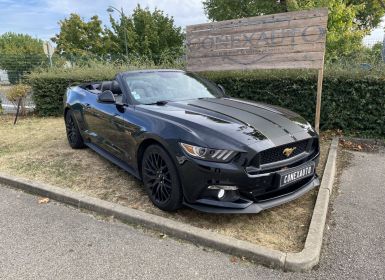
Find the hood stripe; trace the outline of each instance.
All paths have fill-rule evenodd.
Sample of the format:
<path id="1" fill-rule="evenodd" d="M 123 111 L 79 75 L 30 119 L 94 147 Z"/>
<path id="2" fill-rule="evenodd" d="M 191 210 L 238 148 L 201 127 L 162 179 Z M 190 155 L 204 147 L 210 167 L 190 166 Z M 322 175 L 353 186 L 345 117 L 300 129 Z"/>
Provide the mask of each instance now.
<path id="1" fill-rule="evenodd" d="M 220 104 L 226 106 L 237 109 L 242 110 L 249 113 L 264 119 L 269 122 L 278 127 L 287 133 L 293 140 L 297 140 L 289 130 L 288 130 L 279 123 L 272 120 L 273 117 L 276 117 L 277 113 L 272 113 L 273 115 L 274 116 L 270 115 L 271 118 L 266 117 L 262 115 L 251 111 L 246 109 L 240 108 L 236 106 L 229 104 L 218 102 L 214 102 L 210 100 L 205 100 L 216 104 Z M 254 108 L 258 106 L 248 105 Z M 265 111 L 270 111 L 264 108 L 262 109 Z M 237 103 L 240 103 L 245 104 L 242 102 L 238 102 L 234 101 Z M 225 99 L 231 101 L 233 100 L 227 99 Z M 285 124 L 285 126 L 287 122 L 286 120 Z"/>
<path id="2" fill-rule="evenodd" d="M 263 117 L 259 116 L 255 114 L 242 109 L 218 103 L 212 102 L 207 101 L 209 100 L 195 100 L 188 103 L 188 105 L 198 107 L 205 110 L 212 111 L 228 116 L 234 119 L 251 126 L 260 132 L 276 145 L 284 144 L 293 141 L 293 138 L 288 131 L 280 127 L 276 124 L 272 125 L 271 121 Z"/>
<path id="3" fill-rule="evenodd" d="M 301 131 L 301 129 L 298 125 L 294 124 L 291 120 L 281 113 L 277 112 L 277 113 L 273 112 L 267 108 L 262 107 L 257 104 L 253 104 L 232 99 L 214 99 L 210 102 L 218 103 L 243 110 L 258 116 L 263 117 L 275 123 L 283 129 L 287 130 L 290 134 L 294 134 L 299 131 Z"/>

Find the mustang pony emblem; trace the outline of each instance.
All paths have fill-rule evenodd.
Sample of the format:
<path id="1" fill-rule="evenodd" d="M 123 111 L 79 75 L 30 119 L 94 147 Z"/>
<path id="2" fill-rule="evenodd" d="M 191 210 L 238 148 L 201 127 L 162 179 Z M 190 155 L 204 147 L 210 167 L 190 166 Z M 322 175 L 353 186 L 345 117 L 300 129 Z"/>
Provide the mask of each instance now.
<path id="1" fill-rule="evenodd" d="M 286 155 L 284 156 L 288 157 L 293 153 L 296 148 L 297 147 L 292 147 L 294 148 L 285 148 L 283 151 L 283 155 Z"/>

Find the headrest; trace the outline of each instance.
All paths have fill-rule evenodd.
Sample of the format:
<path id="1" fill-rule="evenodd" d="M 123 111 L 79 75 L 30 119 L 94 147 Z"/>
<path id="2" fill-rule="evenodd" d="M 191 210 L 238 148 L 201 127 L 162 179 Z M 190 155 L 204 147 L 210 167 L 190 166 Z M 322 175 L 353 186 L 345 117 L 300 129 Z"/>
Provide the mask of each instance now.
<path id="1" fill-rule="evenodd" d="M 111 90 L 114 94 L 119 95 L 123 94 L 122 93 L 122 91 L 117 81 L 115 79 L 111 84 Z"/>
<path id="2" fill-rule="evenodd" d="M 103 92 L 107 90 L 111 90 L 112 92 L 112 84 L 111 86 L 112 82 L 110 81 L 104 81 L 103 83 L 102 81 L 101 90 Z"/>

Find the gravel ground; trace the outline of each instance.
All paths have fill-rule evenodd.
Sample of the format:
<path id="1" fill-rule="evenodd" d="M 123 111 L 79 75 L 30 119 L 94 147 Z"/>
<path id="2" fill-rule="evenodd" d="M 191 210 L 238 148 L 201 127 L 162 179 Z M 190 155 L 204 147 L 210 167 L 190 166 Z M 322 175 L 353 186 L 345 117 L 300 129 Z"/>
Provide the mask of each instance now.
<path id="1" fill-rule="evenodd" d="M 385 266 L 383 265 L 385 237 L 385 210 L 384 206 L 385 198 L 384 186 L 385 179 L 384 150 L 377 153 L 352 153 L 351 164 L 344 171 L 340 179 L 339 195 L 335 200 L 320 266 L 310 273 L 289 273 L 270 269 L 220 253 L 168 238 L 163 238 L 158 234 L 137 229 L 118 222 L 98 219 L 91 215 L 55 202 L 44 204 L 38 204 L 38 198 L 0 185 L 0 279 L 385 279 Z"/>

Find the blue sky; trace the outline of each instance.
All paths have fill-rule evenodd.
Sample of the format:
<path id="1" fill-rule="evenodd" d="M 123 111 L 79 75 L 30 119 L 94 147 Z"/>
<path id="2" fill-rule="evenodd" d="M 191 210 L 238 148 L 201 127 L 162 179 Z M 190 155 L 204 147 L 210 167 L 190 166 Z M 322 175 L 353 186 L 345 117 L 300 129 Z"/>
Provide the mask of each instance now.
<path id="1" fill-rule="evenodd" d="M 23 0 L 19 1 L 7 0 L 0 0 L 0 34 L 9 31 L 20 33 L 26 33 L 45 40 L 52 37 L 59 32 L 59 28 L 58 21 L 66 17 L 73 12 L 77 13 L 87 20 L 92 16 L 96 14 L 101 18 L 104 24 L 108 24 L 109 20 L 109 16 L 106 10 L 109 4 L 118 8 L 122 7 L 127 14 L 131 13 L 137 3 L 144 7 L 148 7 L 153 10 L 156 7 L 164 11 L 174 18 L 176 25 L 184 27 L 188 25 L 207 21 L 203 11 L 201 0 L 143 0 L 139 1 L 127 0 L 108 0 L 106 1 L 100 0 Z M 118 18 L 118 13 L 114 15 Z"/>
<path id="2" fill-rule="evenodd" d="M 138 2 L 144 7 L 148 6 L 151 9 L 158 8 L 164 11 L 175 19 L 175 23 L 179 26 L 185 27 L 186 25 L 206 22 L 207 18 L 204 14 L 201 0 L 142 0 L 138 1 L 128 0 L 39 0 L 23 0 L 19 1 L 9 0 L 0 0 L 0 34 L 9 31 L 20 33 L 27 33 L 33 36 L 46 40 L 54 36 L 59 30 L 58 21 L 65 18 L 72 12 L 79 13 L 83 18 L 87 19 L 96 14 L 101 18 L 104 24 L 108 24 L 108 14 L 106 10 L 109 4 L 118 8 L 123 7 L 126 13 L 131 13 Z M 383 39 L 384 29 L 384 20 L 381 27 L 376 30 L 364 40 L 369 44 Z"/>

